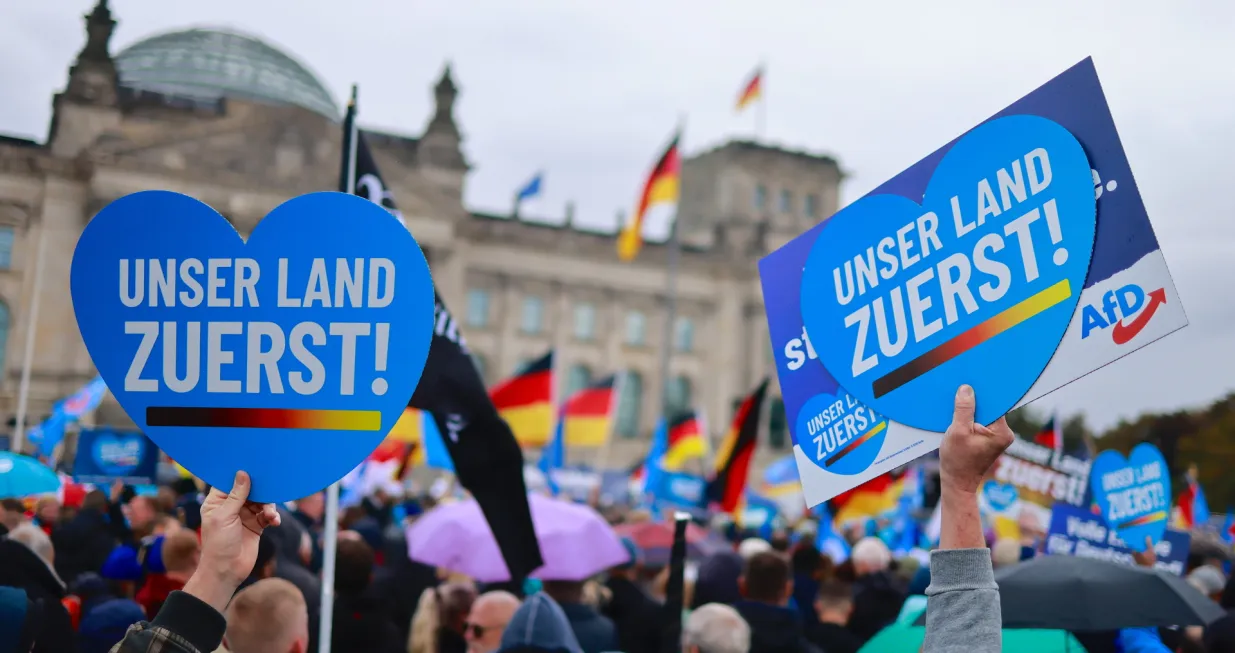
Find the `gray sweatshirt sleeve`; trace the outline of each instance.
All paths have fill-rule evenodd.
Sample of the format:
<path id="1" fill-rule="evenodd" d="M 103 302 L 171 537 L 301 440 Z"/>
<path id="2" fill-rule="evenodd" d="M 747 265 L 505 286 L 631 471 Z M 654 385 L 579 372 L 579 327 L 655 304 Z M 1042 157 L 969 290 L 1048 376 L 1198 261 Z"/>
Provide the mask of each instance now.
<path id="1" fill-rule="evenodd" d="M 1001 608 L 998 588 L 994 580 L 990 549 L 969 549 L 939 550 L 932 552 L 930 562 L 931 582 L 926 591 L 928 598 L 925 640 L 922 653 L 999 653 L 1001 649 Z"/>

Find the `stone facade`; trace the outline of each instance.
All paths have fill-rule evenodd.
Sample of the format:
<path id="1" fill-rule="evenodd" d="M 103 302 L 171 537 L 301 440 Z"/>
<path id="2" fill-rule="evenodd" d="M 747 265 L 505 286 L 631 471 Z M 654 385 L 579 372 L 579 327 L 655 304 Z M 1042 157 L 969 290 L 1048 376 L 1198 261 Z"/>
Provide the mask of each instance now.
<path id="1" fill-rule="evenodd" d="M 86 19 L 88 40 L 70 70 L 64 91 L 54 98 L 54 115 L 45 143 L 0 136 L 0 241 L 12 234 L 11 258 L 0 272 L 0 296 L 5 312 L 0 419 L 14 416 L 28 330 L 34 330 L 27 426 L 45 416 L 54 402 L 77 388 L 96 373 L 79 335 L 69 295 L 69 261 L 82 228 L 101 207 L 125 194 L 156 187 L 186 193 L 215 206 L 244 234 L 270 209 L 294 195 L 337 187 L 342 135 L 338 119 L 291 103 L 223 95 L 216 101 L 185 98 L 127 85 L 108 45 L 115 22 L 103 1 Z M 552 346 L 557 349 L 561 382 L 628 369 L 641 379 L 623 410 L 625 432 L 608 450 L 608 465 L 629 464 L 641 457 L 660 406 L 660 364 L 666 332 L 667 246 L 650 242 L 632 264 L 618 261 L 613 235 L 469 212 L 462 201 L 468 171 L 452 109 L 458 92 L 448 67 L 433 90 L 437 109 L 419 138 L 365 132 L 378 164 L 410 228 L 425 248 L 440 290 L 461 322 L 488 382 L 494 383 Z M 842 173 L 834 159 L 743 142 L 732 142 L 684 161 L 680 222 L 683 244 L 677 288 L 677 345 L 669 363 L 678 401 L 705 409 L 714 439 L 721 437 L 736 401 L 769 374 L 775 380 L 756 267 L 758 258 L 836 210 Z M 110 398 L 91 419 L 99 424 L 131 424 Z M 596 462 L 599 452 L 570 452 L 570 461 Z M 40 297 L 34 298 L 34 280 L 41 265 L 43 278 Z"/>

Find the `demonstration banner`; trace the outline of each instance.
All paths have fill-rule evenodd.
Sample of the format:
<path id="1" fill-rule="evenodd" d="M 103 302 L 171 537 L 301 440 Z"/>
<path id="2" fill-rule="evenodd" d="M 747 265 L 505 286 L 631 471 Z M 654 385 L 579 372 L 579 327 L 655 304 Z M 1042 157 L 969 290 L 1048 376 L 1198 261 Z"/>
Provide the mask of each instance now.
<path id="1" fill-rule="evenodd" d="M 1122 453 L 1112 450 L 1103 451 L 1094 460 L 1090 480 L 1093 496 L 1108 527 L 1134 550 L 1143 552 L 1147 539 L 1155 543 L 1161 540 L 1169 522 L 1172 500 L 1170 470 L 1158 448 L 1149 443 L 1141 443 L 1134 447 L 1126 459 Z"/>
<path id="2" fill-rule="evenodd" d="M 963 382 L 975 386 L 978 422 L 989 424 L 1015 406 L 1023 405 L 1188 324 L 1143 205 L 1093 65 L 1086 59 L 760 261 L 760 276 L 779 378 L 807 503 L 816 504 L 936 449 L 951 419 L 954 392 Z"/>
<path id="3" fill-rule="evenodd" d="M 74 480 L 79 483 L 87 483 L 104 486 L 118 480 L 128 485 L 154 485 L 157 481 L 157 473 L 159 458 L 159 450 L 142 432 L 107 429 L 84 429 L 79 432 L 73 472 Z"/>
<path id="4" fill-rule="evenodd" d="M 1047 555 L 1070 555 L 1078 557 L 1101 559 L 1134 566 L 1133 552 L 1126 542 L 1113 530 L 1108 528 L 1102 517 L 1080 507 L 1062 503 L 1055 506 L 1044 550 Z M 1165 529 L 1164 536 L 1154 544 L 1157 568 L 1178 575 L 1183 575 L 1192 537 L 1186 532 Z"/>
<path id="5" fill-rule="evenodd" d="M 426 259 L 408 230 L 383 207 L 360 197 L 330 192 L 306 194 L 281 204 L 253 227 L 247 242 L 223 216 L 197 199 L 167 191 L 144 191 L 116 199 L 90 220 L 78 242 L 70 269 L 73 307 L 86 347 L 108 388 L 140 429 L 174 459 L 208 484 L 228 491 L 237 470 L 247 471 L 252 479 L 251 501 L 281 503 L 321 491 L 364 461 L 399 419 L 421 376 L 434 326 L 434 292 Z"/>
<path id="6" fill-rule="evenodd" d="M 1084 506 L 1090 471 L 1090 462 L 1066 454 L 1058 453 L 1050 448 L 1017 438 L 1004 454 L 998 459 L 981 487 L 979 502 L 983 515 L 989 520 L 999 538 L 1020 539 L 1025 535 L 1043 536 L 1052 522 L 1052 508 L 1059 503 L 1080 507 Z"/>

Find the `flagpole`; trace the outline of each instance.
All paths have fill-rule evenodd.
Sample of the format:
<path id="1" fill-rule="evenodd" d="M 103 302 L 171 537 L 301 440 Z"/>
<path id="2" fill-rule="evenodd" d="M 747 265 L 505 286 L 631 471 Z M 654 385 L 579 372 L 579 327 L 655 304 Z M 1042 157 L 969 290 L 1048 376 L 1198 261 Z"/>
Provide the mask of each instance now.
<path id="1" fill-rule="evenodd" d="M 45 220 L 39 227 L 39 232 L 31 302 L 25 328 L 24 355 L 20 380 L 14 434 L 10 447 L 12 451 L 19 454 L 23 453 L 25 442 L 25 430 L 36 333 L 45 263 L 45 254 L 48 228 Z"/>
<path id="2" fill-rule="evenodd" d="M 663 326 L 662 353 L 660 369 L 661 417 L 667 420 L 669 408 L 668 386 L 670 374 L 670 361 L 674 344 L 673 339 L 676 319 L 677 287 L 681 249 L 675 206 L 675 214 L 671 222 L 667 246 L 666 283 L 666 319 Z M 680 121 L 678 132 L 679 140 L 684 130 L 685 118 Z M 681 148 L 680 139 L 677 147 Z"/>
<path id="3" fill-rule="evenodd" d="M 614 438 L 617 419 L 617 408 L 620 404 L 622 395 L 626 388 L 627 372 L 622 370 L 616 379 L 614 390 L 608 412 L 611 417 L 604 441 L 598 453 L 596 464 L 597 469 L 603 471 L 606 467 L 611 450 L 611 445 Z"/>
<path id="4" fill-rule="evenodd" d="M 334 586 L 339 518 L 339 503 L 340 485 L 338 480 L 327 488 L 324 521 L 324 532 L 320 613 L 325 616 L 320 619 L 318 645 L 319 653 L 330 653 L 333 621 Z M 358 90 L 354 83 L 346 117 L 345 137 L 346 159 L 341 191 L 355 195 L 355 177 L 358 142 L 358 130 L 355 120 Z"/>
<path id="5" fill-rule="evenodd" d="M 767 103 L 766 65 L 761 62 L 758 74 L 759 75 L 760 95 L 757 101 L 756 116 L 756 142 L 764 142 L 766 137 Z"/>

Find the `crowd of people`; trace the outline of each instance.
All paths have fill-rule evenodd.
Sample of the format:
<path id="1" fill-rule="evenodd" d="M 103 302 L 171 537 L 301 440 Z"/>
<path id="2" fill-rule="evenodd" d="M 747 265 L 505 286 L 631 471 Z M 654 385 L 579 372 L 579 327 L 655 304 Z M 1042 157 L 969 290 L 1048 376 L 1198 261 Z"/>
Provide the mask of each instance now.
<path id="1" fill-rule="evenodd" d="M 926 566 L 911 558 L 896 560 L 883 541 L 869 536 L 854 542 L 849 560 L 837 565 L 813 546 L 813 539 L 782 532 L 764 540 L 733 528 L 726 532 L 734 546 L 693 562 L 685 575 L 681 615 L 665 608 L 669 569 L 649 564 L 633 540 L 623 540 L 630 560 L 593 578 L 479 584 L 448 570 L 428 567 L 410 559 L 404 529 L 433 504 L 429 497 L 398 501 L 379 493 L 342 512 L 337 542 L 332 613 L 323 615 L 320 601 L 325 509 L 320 492 L 283 507 L 247 502 L 249 478 L 240 472 L 229 493 L 201 488 L 189 478 L 160 488 L 156 496 L 137 495 L 121 484 L 88 492 L 77 506 L 43 497 L 33 504 L 5 498 L 0 526 L 0 651 L 160 653 L 307 653 L 322 649 L 318 634 L 323 619 L 330 619 L 330 650 L 336 653 L 653 652 L 676 649 L 694 653 L 853 653 L 898 619 L 912 596 L 927 597 L 924 651 L 999 651 L 1001 644 L 1000 601 L 993 568 L 1020 562 L 1021 547 L 988 547 L 978 512 L 977 483 L 1013 437 L 1002 421 L 989 428 L 972 423 L 972 393 L 958 393 L 956 418 L 941 450 L 941 525 L 939 545 Z M 1145 629 L 1083 634 L 1089 651 L 1235 651 L 1235 615 L 1205 628 L 1173 632 Z M 1235 601 L 1220 563 L 1205 561 L 1189 574 L 1189 581 L 1228 608 Z M 645 511 L 606 510 L 613 523 L 651 519 Z"/>

